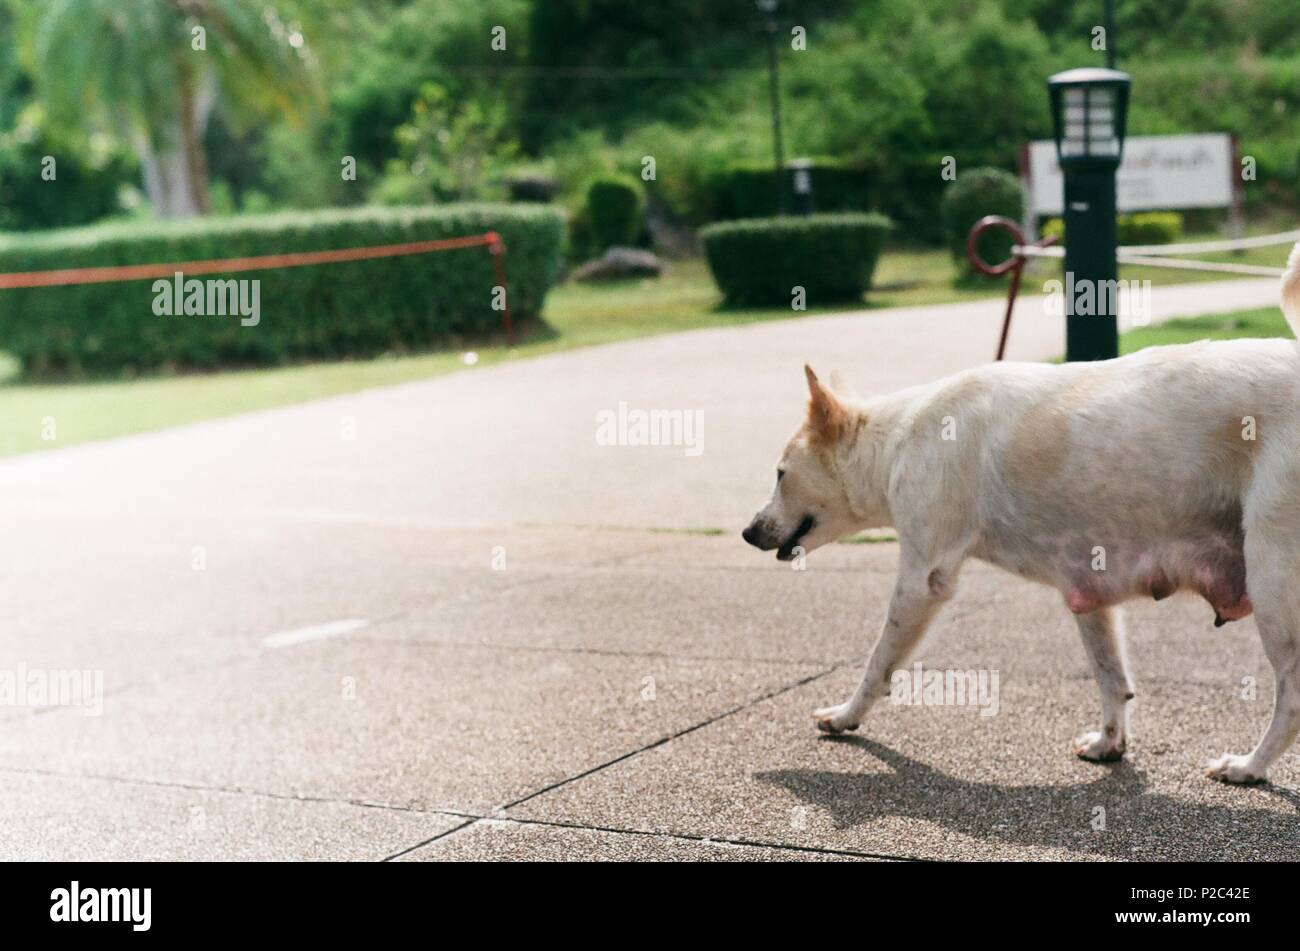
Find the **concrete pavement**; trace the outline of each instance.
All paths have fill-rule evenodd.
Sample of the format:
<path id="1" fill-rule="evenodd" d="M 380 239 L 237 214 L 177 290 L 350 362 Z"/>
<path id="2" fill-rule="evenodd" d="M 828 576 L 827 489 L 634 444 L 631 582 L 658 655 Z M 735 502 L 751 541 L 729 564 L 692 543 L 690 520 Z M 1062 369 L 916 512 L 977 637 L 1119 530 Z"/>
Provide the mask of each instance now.
<path id="1" fill-rule="evenodd" d="M 809 712 L 848 693 L 882 616 L 896 553 L 891 543 L 832 546 L 795 571 L 745 547 L 734 534 L 769 487 L 771 463 L 802 410 L 801 362 L 840 367 L 863 393 L 895 388 L 987 360 L 1001 316 L 996 301 L 723 328 L 593 349 L 0 463 L 5 670 L 102 672 L 102 709 L 0 707 L 0 858 L 637 858 L 641 859 L 1124 858 L 1300 858 L 1300 757 L 1290 752 L 1263 789 L 1232 789 L 1202 779 L 1198 764 L 1213 754 L 1249 749 L 1266 723 L 1273 690 L 1252 620 L 1214 630 L 1207 606 L 1190 598 L 1134 606 L 1130 617 L 1138 694 L 1130 759 L 1117 767 L 1083 764 L 1068 753 L 1072 736 L 1097 724 L 1098 699 L 1071 621 L 1053 594 L 975 565 L 919 655 L 926 667 L 997 671 L 998 715 L 962 708 L 882 706 L 847 740 L 817 736 Z M 618 406 L 703 412 L 702 454 L 675 447 L 596 446 L 596 413 Z M 1155 290 L 1159 317 L 1270 304 L 1275 283 L 1250 281 Z M 1017 313 L 1011 355 L 1032 360 L 1059 352 L 1063 330 L 1031 300 Z"/>

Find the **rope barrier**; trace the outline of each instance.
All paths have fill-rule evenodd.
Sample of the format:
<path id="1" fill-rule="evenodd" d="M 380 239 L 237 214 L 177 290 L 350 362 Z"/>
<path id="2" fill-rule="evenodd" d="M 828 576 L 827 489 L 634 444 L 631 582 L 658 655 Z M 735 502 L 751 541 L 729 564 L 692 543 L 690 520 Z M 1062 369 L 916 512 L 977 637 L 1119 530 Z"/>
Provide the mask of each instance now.
<path id="1" fill-rule="evenodd" d="M 1295 243 L 1300 240 L 1300 230 L 1265 235 L 1247 238 L 1191 243 L 1136 246 L 1120 247 L 1120 252 L 1144 255 L 1168 255 L 1214 253 L 1226 252 Z"/>
<path id="2" fill-rule="evenodd" d="M 1012 272 L 1006 310 L 996 360 L 1003 360 L 1011 318 L 1025 263 L 1030 258 L 1062 259 L 1065 255 L 1065 248 L 1048 246 L 1056 242 L 1054 237 L 1032 244 L 1025 244 L 1023 234 L 1015 221 L 1002 216 L 990 215 L 981 219 L 972 226 L 967 238 L 967 255 L 972 267 L 990 277 Z M 1286 273 L 1284 268 L 1240 263 L 1203 261 L 1172 257 L 1177 254 L 1220 253 L 1300 242 L 1300 229 L 1249 238 L 1179 244 L 1126 246 L 1117 248 L 1116 260 L 1119 264 L 1279 278 Z M 981 259 L 977 249 L 979 236 L 986 230 L 996 226 L 1008 232 L 1013 240 L 1010 257 L 996 265 L 990 265 Z"/>
<path id="3" fill-rule="evenodd" d="M 1119 248 L 1116 262 L 1123 264 L 1225 273 L 1235 273 L 1254 276 L 1281 277 L 1286 269 L 1261 265 L 1241 264 L 1229 262 L 1211 262 L 1161 257 L 1132 253 L 1132 248 Z M 1012 249 L 1013 256 L 1035 258 L 1064 258 L 1064 248 L 1048 248 L 1031 245 L 1027 246 L 1015 245 Z"/>
<path id="4" fill-rule="evenodd" d="M 1191 254 L 1220 253 L 1297 243 L 1300 239 L 1300 229 L 1249 238 L 1175 244 L 1120 246 L 1117 250 L 1119 255 L 1168 256 Z M 1014 255 L 1022 253 L 1031 257 L 1064 257 L 1064 248 L 1044 249 L 1037 245 L 1022 246 L 1018 245 L 1012 249 Z"/>
<path id="5" fill-rule="evenodd" d="M 495 277 L 499 286 L 506 287 L 505 246 L 498 233 L 488 232 L 480 235 L 331 250 L 152 264 L 76 268 L 0 274 L 0 290 L 122 282 L 172 276 L 179 271 L 189 275 L 242 272 L 376 259 L 474 247 L 487 247 L 492 257 Z M 513 324 L 507 292 L 503 309 L 503 326 L 507 343 L 514 343 Z"/>
<path id="6" fill-rule="evenodd" d="M 1220 262 L 1210 262 L 1129 254 L 1119 254 L 1116 259 L 1121 264 L 1149 266 L 1178 269 L 1272 277 L 1280 277 L 1285 273 L 1285 269 L 1260 265 L 1240 264 Z"/>
<path id="7" fill-rule="evenodd" d="M 1065 254 L 1064 248 L 1052 247 L 1013 245 L 1011 252 L 1014 257 L 1057 258 L 1063 258 Z"/>

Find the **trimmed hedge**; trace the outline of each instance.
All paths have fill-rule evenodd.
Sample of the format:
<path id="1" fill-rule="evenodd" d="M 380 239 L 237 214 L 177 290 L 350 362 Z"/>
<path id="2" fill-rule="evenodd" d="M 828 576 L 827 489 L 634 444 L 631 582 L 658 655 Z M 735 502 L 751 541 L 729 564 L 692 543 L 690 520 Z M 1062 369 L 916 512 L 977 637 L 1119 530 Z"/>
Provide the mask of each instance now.
<path id="1" fill-rule="evenodd" d="M 709 215 L 715 220 L 727 220 L 770 217 L 777 214 L 777 199 L 774 167 L 772 162 L 745 162 L 735 164 L 706 176 L 705 183 Z M 874 207 L 877 178 L 875 171 L 830 159 L 813 159 L 809 172 L 811 178 L 813 206 L 817 212 L 864 212 Z M 793 207 L 793 173 L 787 169 L 784 184 L 788 209 Z"/>
<path id="2" fill-rule="evenodd" d="M 631 177 L 619 175 L 606 175 L 594 179 L 588 187 L 586 201 L 586 219 L 596 246 L 595 253 L 600 253 L 612 246 L 629 246 L 636 241 L 644 224 L 645 194 L 639 181 Z"/>
<path id="3" fill-rule="evenodd" d="M 893 227 L 889 219 L 876 213 L 845 213 L 721 222 L 701 229 L 700 236 L 713 277 L 731 305 L 790 305 L 794 287 L 804 287 L 809 306 L 857 299 L 868 289 L 886 236 Z"/>
<path id="4" fill-rule="evenodd" d="M 965 275 L 974 273 L 966 255 L 967 236 L 974 223 L 986 215 L 1001 215 L 1019 223 L 1024 213 L 1024 196 L 1019 180 L 1013 175 L 998 168 L 981 167 L 958 173 L 956 181 L 945 191 L 941 204 L 941 212 L 950 252 Z M 1009 257 L 1014 240 L 1001 229 L 990 229 L 981 236 L 977 250 L 984 261 L 995 264 Z"/>
<path id="5" fill-rule="evenodd" d="M 0 348 L 20 358 L 27 373 L 93 373 L 280 363 L 293 360 L 368 356 L 393 350 L 422 349 L 456 336 L 490 333 L 500 327 L 501 313 L 493 308 L 494 268 L 486 246 L 422 254 L 228 274 L 197 275 L 198 280 L 260 280 L 260 322 L 243 327 L 238 316 L 156 316 L 154 280 L 0 291 Z M 505 244 L 509 301 L 516 320 L 538 314 L 560 268 L 565 228 L 563 213 L 538 205 L 451 205 L 401 208 L 374 208 L 109 225 L 76 230 L 0 237 L 0 273 L 225 258 L 389 244 L 499 232 Z"/>
<path id="6" fill-rule="evenodd" d="M 1176 243 L 1183 236 L 1183 216 L 1175 212 L 1145 212 L 1120 215 L 1116 221 L 1119 244 L 1132 246 Z"/>
<path id="7" fill-rule="evenodd" d="M 1184 217 L 1176 212 L 1141 212 L 1117 216 L 1117 241 L 1122 246 L 1137 246 L 1175 243 L 1182 238 L 1184 227 Z M 1051 236 L 1064 237 L 1064 224 L 1060 218 L 1051 218 L 1044 223 L 1041 232 L 1044 237 Z"/>

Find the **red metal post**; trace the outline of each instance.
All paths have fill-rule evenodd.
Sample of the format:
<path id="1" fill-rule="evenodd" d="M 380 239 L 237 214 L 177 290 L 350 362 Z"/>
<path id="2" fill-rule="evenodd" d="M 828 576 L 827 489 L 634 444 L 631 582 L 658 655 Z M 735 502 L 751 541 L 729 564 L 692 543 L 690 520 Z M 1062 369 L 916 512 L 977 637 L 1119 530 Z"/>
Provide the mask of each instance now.
<path id="1" fill-rule="evenodd" d="M 486 236 L 488 240 L 488 247 L 492 257 L 497 284 L 502 290 L 504 296 L 503 325 L 507 345 L 514 345 L 514 330 L 510 304 L 505 263 L 505 246 L 497 232 L 489 232 Z"/>
<path id="2" fill-rule="evenodd" d="M 1002 361 L 1004 357 L 1015 300 L 1018 294 L 1025 264 L 1025 260 L 1022 256 L 1012 271 L 1012 276 L 1009 288 L 1005 314 L 996 356 L 996 361 Z"/>

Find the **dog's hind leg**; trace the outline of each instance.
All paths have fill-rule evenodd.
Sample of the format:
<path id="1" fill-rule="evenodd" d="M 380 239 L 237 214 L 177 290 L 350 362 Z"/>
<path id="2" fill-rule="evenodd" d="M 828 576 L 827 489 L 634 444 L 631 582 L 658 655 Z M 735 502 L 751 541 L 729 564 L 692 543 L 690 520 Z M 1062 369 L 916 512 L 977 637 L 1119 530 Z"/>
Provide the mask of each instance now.
<path id="1" fill-rule="evenodd" d="M 1300 593 L 1294 583 L 1300 564 L 1293 546 L 1283 540 L 1271 539 L 1272 529 L 1249 529 L 1246 538 L 1247 584 L 1265 653 L 1273 668 L 1275 679 L 1275 697 L 1271 721 L 1264 735 L 1249 755 L 1225 754 L 1207 764 L 1206 773 L 1210 778 L 1233 783 L 1264 782 L 1270 765 L 1289 748 L 1300 733 Z"/>
<path id="2" fill-rule="evenodd" d="M 1133 689 L 1128 670 L 1124 640 L 1123 616 L 1117 608 L 1107 607 L 1076 616 L 1077 623 L 1090 664 L 1100 689 L 1102 704 L 1102 730 L 1085 733 L 1074 740 L 1074 751 L 1080 758 L 1097 762 L 1119 760 L 1125 751 L 1127 736 L 1127 702 L 1133 698 Z"/>
<path id="3" fill-rule="evenodd" d="M 903 555 L 883 630 L 871 653 L 864 678 L 850 699 L 841 705 L 815 710 L 814 717 L 820 730 L 833 733 L 856 729 L 873 703 L 889 693 L 892 673 L 905 662 L 920 640 L 937 610 L 954 592 L 959 564 L 948 568 L 931 568 L 924 562 Z"/>

